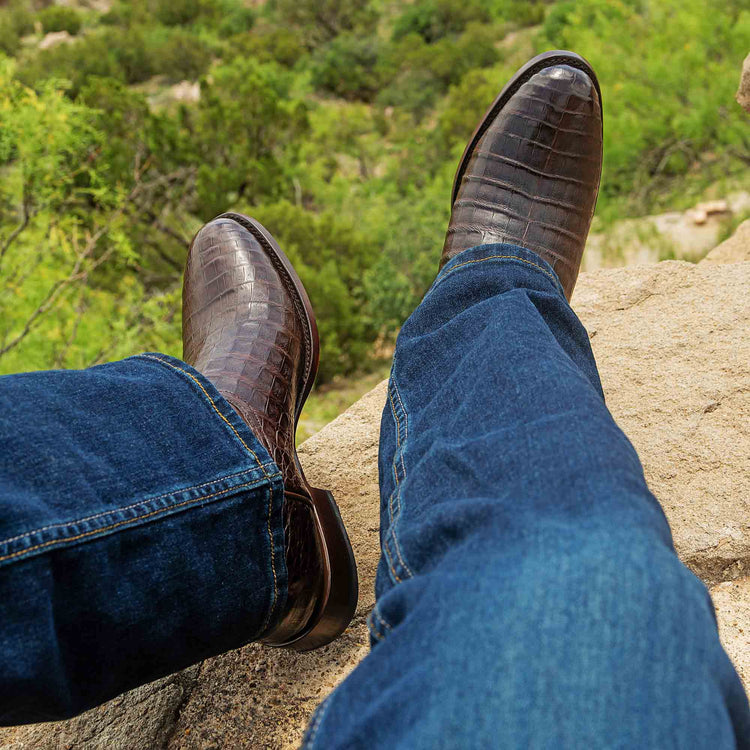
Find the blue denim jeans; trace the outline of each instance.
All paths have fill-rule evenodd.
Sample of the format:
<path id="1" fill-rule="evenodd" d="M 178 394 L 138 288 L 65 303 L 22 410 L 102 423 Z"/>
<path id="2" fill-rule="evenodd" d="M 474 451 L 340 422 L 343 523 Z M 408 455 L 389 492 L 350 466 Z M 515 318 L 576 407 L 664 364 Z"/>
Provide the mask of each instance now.
<path id="1" fill-rule="evenodd" d="M 668 747 L 750 748 L 750 711 L 741 683 L 719 642 L 711 601 L 703 584 L 677 560 L 664 514 L 646 486 L 638 457 L 607 411 L 587 335 L 566 301 L 552 269 L 532 252 L 506 244 L 469 249 L 448 263 L 399 335 L 382 423 L 380 456 L 382 558 L 378 569 L 377 604 L 371 616 L 372 652 L 317 710 L 304 740 L 307 748 Z M 77 373 L 41 373 L 0 379 L 0 432 L 4 446 L 0 482 L 0 559 L 0 703 L 5 723 L 68 715 L 137 684 L 256 637 L 272 623 L 285 598 L 279 475 L 265 450 L 207 381 L 183 363 L 160 355 L 146 355 Z"/>

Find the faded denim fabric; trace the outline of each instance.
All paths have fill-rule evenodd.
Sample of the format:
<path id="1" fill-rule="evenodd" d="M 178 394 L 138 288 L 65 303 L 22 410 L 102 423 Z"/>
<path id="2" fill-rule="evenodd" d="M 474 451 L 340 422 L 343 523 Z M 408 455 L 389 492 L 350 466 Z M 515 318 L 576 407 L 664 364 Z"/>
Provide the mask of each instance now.
<path id="1" fill-rule="evenodd" d="M 307 748 L 719 748 L 750 747 L 750 714 L 741 683 L 720 644 L 710 598 L 703 584 L 677 560 L 664 514 L 645 484 L 637 454 L 607 412 L 587 334 L 568 305 L 551 268 L 533 253 L 509 244 L 469 249 L 448 263 L 399 336 L 383 419 L 380 456 L 382 557 L 377 578 L 377 605 L 370 619 L 373 650 L 316 712 L 305 736 Z M 184 363 L 162 355 L 149 354 L 79 372 L 34 373 L 0 378 L 0 718 L 7 724 L 69 716 L 146 681 L 256 638 L 279 616 L 286 595 L 280 475 L 264 448 L 208 380 Z"/>
<path id="2" fill-rule="evenodd" d="M 452 259 L 399 333 L 382 424 L 380 454 L 382 556 L 377 577 L 377 604 L 369 620 L 373 650 L 317 711 L 308 728 L 305 747 L 323 750 L 373 748 L 416 750 L 510 748 L 727 748 L 750 747 L 750 714 L 741 683 L 719 642 L 712 605 L 706 587 L 676 558 L 665 514 L 646 486 L 638 455 L 608 413 L 586 331 L 567 303 L 552 268 L 531 251 L 497 243 L 470 249 Z"/>
<path id="3" fill-rule="evenodd" d="M 266 450 L 209 381 L 183 362 L 163 355 L 147 354 L 81 371 L 40 372 L 0 377 L 0 722 L 4 725 L 68 717 L 146 682 L 257 638 L 281 610 L 287 592 L 281 513 L 283 487 L 279 473 Z"/>

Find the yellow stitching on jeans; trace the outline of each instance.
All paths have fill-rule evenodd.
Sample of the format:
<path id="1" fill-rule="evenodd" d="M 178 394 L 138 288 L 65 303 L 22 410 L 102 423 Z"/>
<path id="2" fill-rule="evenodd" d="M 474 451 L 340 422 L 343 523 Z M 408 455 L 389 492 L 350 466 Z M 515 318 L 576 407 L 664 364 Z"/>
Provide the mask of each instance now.
<path id="1" fill-rule="evenodd" d="M 389 568 L 391 572 L 397 583 L 403 582 L 396 572 L 395 567 L 393 562 L 393 558 L 388 547 L 388 541 L 386 537 L 383 544 L 383 550 L 386 557 Z"/>
<path id="2" fill-rule="evenodd" d="M 404 569 L 413 577 L 413 573 L 405 562 L 394 530 L 395 522 L 393 514 L 392 503 L 395 493 L 395 489 L 389 499 L 389 511 L 391 519 L 391 524 L 390 535 L 393 540 L 396 553 Z M 400 423 L 397 416 L 391 394 L 389 388 L 389 398 L 396 425 L 397 437 L 397 444 L 400 445 L 399 441 Z M 396 465 L 395 456 L 393 464 L 395 482 L 398 489 L 399 507 L 399 515 L 401 510 L 400 491 L 401 486 L 398 477 L 398 471 Z M 391 555 L 387 554 L 390 570 L 397 582 L 402 582 L 402 580 L 396 572 L 393 563 Z M 406 477 L 406 473 L 402 450 L 400 451 L 402 467 L 404 471 L 404 478 Z M 387 551 L 387 539 L 384 547 Z"/>
<path id="3" fill-rule="evenodd" d="M 74 536 L 49 541 L 0 557 L 0 562 L 16 558 L 34 551 L 55 545 L 59 545 L 74 541 L 98 534 L 161 514 L 167 511 L 204 501 L 218 495 L 259 484 L 265 480 L 257 480 L 189 500 L 154 511 L 132 519 L 128 519 L 97 529 Z M 266 478 L 271 479 L 281 475 L 279 471 L 277 473 Z"/>
<path id="4" fill-rule="evenodd" d="M 60 523 L 38 528 L 28 532 L 0 541 L 0 547 L 26 537 L 51 529 L 74 525 L 93 520 L 110 514 L 132 509 L 140 505 L 172 495 L 202 488 L 209 485 L 227 480 L 257 470 L 255 468 L 248 469 L 215 479 L 211 481 L 179 489 L 144 499 L 127 506 L 123 506 L 102 512 L 94 515 Z"/>
<path id="5" fill-rule="evenodd" d="M 392 632 L 392 627 L 380 614 L 377 609 L 377 605 L 373 608 L 372 613 L 385 628 L 385 629 Z"/>
<path id="6" fill-rule="evenodd" d="M 495 259 L 510 259 L 519 261 L 535 268 L 545 274 L 554 282 L 556 287 L 559 283 L 559 280 L 554 277 L 550 272 L 540 265 L 515 255 L 495 255 L 459 263 L 447 270 L 443 275 L 444 278 L 458 268 L 468 265 Z"/>
<path id="7" fill-rule="evenodd" d="M 268 475 L 265 468 L 253 450 L 248 446 L 228 419 L 224 416 L 199 380 L 190 373 L 185 370 L 174 365 L 158 357 L 142 354 L 141 357 L 159 362 L 162 364 L 182 373 L 193 380 L 200 388 L 210 403 L 212 407 L 221 418 L 230 428 L 245 448 L 255 459 L 259 467 L 268 478 Z"/>
<path id="8" fill-rule="evenodd" d="M 273 488 L 271 484 L 269 488 L 268 514 L 267 525 L 270 543 L 271 561 L 271 565 L 274 584 L 273 600 L 267 616 L 260 631 L 262 634 L 266 630 L 276 606 L 278 594 L 278 588 L 277 577 L 275 567 L 275 555 L 274 550 L 275 544 L 271 525 L 271 521 L 273 498 Z"/>
<path id="9" fill-rule="evenodd" d="M 405 432 L 404 445 L 408 439 L 408 415 L 404 406 L 395 378 L 392 378 L 391 380 L 404 416 L 404 428 Z M 400 454 L 402 469 L 402 477 L 406 479 L 406 471 L 404 459 L 404 451 L 402 450 Z M 399 515 L 401 511 L 400 490 L 399 492 L 398 498 L 399 502 Z M 395 408 L 391 400 L 393 411 L 395 417 Z M 395 354 L 394 356 L 394 362 L 395 360 Z"/>
<path id="10" fill-rule="evenodd" d="M 395 522 L 392 517 L 392 522 L 390 535 L 393 540 L 396 553 L 403 567 L 411 578 L 414 575 L 403 557 L 395 531 Z M 392 374 L 391 381 L 398 397 L 405 419 L 405 442 L 408 436 L 408 415 L 402 401 L 395 381 L 395 377 Z M 394 457 L 393 465 L 394 471 L 394 476 L 397 487 L 399 517 L 401 513 L 401 484 L 399 481 Z M 397 437 L 400 430 L 400 421 L 396 413 L 391 393 L 389 387 L 389 396 L 393 413 L 397 428 Z M 400 453 L 401 463 L 403 471 L 403 479 L 406 479 L 406 471 L 404 457 L 404 449 L 401 448 Z M 393 566 L 391 566 L 391 571 L 398 582 L 402 582 L 402 579 L 397 575 Z M 395 489 L 388 501 L 391 503 L 396 492 Z"/>
<path id="11" fill-rule="evenodd" d="M 308 743 L 306 743 L 308 747 L 312 748 L 324 715 L 326 712 L 330 703 L 331 695 L 329 695 L 324 704 L 321 708 L 316 718 Z"/>
<path id="12" fill-rule="evenodd" d="M 371 617 L 368 621 L 368 628 L 370 632 L 375 638 L 377 641 L 382 642 L 385 638 L 385 636 L 379 632 L 375 625 L 374 621 Z"/>

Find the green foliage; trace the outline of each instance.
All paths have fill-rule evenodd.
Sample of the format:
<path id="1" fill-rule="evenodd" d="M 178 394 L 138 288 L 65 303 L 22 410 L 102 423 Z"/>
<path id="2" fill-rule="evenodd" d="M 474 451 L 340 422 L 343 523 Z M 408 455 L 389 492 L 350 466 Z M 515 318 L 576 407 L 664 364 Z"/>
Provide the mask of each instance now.
<path id="1" fill-rule="evenodd" d="M 230 37 L 227 46 L 227 56 L 251 58 L 260 63 L 274 62 L 288 68 L 293 67 L 305 53 L 306 49 L 302 43 L 300 32 L 286 27 L 275 27 L 267 23 L 254 25 L 252 33 L 235 33 Z"/>
<path id="2" fill-rule="evenodd" d="M 491 4 L 491 12 L 492 16 L 499 19 L 521 27 L 532 26 L 542 23 L 545 18 L 545 6 L 550 4 L 544 0 L 492 0 Z"/>
<path id="3" fill-rule="evenodd" d="M 300 271 L 318 314 L 323 350 L 321 382 L 367 366 L 375 351 L 384 352 L 433 279 L 450 210 L 449 197 L 455 165 L 477 122 L 514 70 L 535 52 L 572 47 L 590 59 L 599 73 L 605 101 L 605 168 L 597 215 L 643 214 L 685 203 L 709 182 L 744 174 L 750 149 L 748 118 L 733 101 L 739 68 L 750 44 L 750 12 L 741 0 L 717 0 L 707 13 L 701 0 L 399 0 L 270 0 L 256 5 L 245 0 L 115 0 L 109 12 L 14 0 L 0 8 L 0 49 L 15 59 L 0 63 L 0 372 L 56 366 L 82 366 L 152 348 L 180 356 L 180 280 L 187 244 L 200 223 L 232 207 L 256 215 L 273 232 Z M 40 50 L 41 30 L 79 31 L 82 19 L 86 30 L 68 43 Z M 178 99 L 171 83 L 200 80 L 200 100 Z"/>
<path id="4" fill-rule="evenodd" d="M 196 213 L 207 220 L 239 200 L 254 204 L 282 193 L 283 173 L 281 151 L 299 138 L 306 128 L 306 106 L 301 102 L 291 100 L 289 90 L 291 81 L 288 75 L 274 66 L 236 58 L 231 64 L 217 68 L 212 73 L 211 80 L 203 82 L 200 102 L 193 121 L 194 143 L 201 162 L 198 169 Z"/>
<path id="5" fill-rule="evenodd" d="M 393 31 L 393 39 L 398 40 L 411 34 L 417 34 L 428 44 L 438 41 L 448 35 L 461 33 L 471 22 L 486 23 L 490 20 L 489 12 L 481 0 L 420 0 L 407 8 L 395 21 Z"/>
<path id="6" fill-rule="evenodd" d="M 546 45 L 584 50 L 598 72 L 605 100 L 605 158 L 600 205 L 629 195 L 633 211 L 644 212 L 659 204 L 660 195 L 668 194 L 670 184 L 699 166 L 701 153 L 717 149 L 728 155 L 750 152 L 747 116 L 732 103 L 740 64 L 750 44 L 750 12 L 733 0 L 718 0 L 707 15 L 701 0 L 671 0 L 648 4 L 641 0 L 620 0 L 611 3 L 596 0 L 559 3 L 550 9 L 543 30 Z"/>
<path id="7" fill-rule="evenodd" d="M 282 24 L 290 24 L 304 30 L 306 42 L 310 48 L 332 40 L 341 33 L 359 30 L 371 29 L 377 15 L 370 6 L 369 0 L 275 0 L 274 6 Z"/>
<path id="8" fill-rule="evenodd" d="M 75 9 L 65 6 L 51 5 L 40 11 L 38 15 L 39 20 L 45 33 L 54 32 L 65 31 L 75 36 L 80 30 L 82 24 L 80 12 Z"/>
<path id="9" fill-rule="evenodd" d="M 0 51 L 10 55 L 15 55 L 19 50 L 21 37 L 32 32 L 34 28 L 34 13 L 22 0 L 16 0 L 0 11 Z"/>
<path id="10" fill-rule="evenodd" d="M 168 26 L 173 26 L 186 25 L 196 21 L 201 14 L 207 4 L 205 0 L 154 0 L 153 4 L 155 17 L 159 22 Z"/>
<path id="11" fill-rule="evenodd" d="M 158 37 L 152 43 L 151 47 L 147 51 L 147 59 L 152 71 L 156 71 L 166 76 L 169 82 L 178 82 L 182 80 L 194 80 L 201 76 L 210 66 L 212 55 L 211 47 L 200 38 L 181 29 L 175 29 L 168 34 Z"/>
<path id="12" fill-rule="evenodd" d="M 351 219 L 338 216 L 332 212 L 315 213 L 287 202 L 256 207 L 252 211 L 276 237 L 299 273 L 308 292 L 315 303 L 316 316 L 321 338 L 321 367 L 319 377 L 323 383 L 337 373 L 349 373 L 361 368 L 368 358 L 370 349 L 377 333 L 365 315 L 365 300 L 362 279 L 377 256 L 377 247 L 368 237 L 358 230 Z"/>
<path id="13" fill-rule="evenodd" d="M 317 55 L 312 65 L 312 82 L 317 88 L 349 100 L 371 101 L 381 86 L 381 77 L 378 70 L 379 51 L 380 45 L 375 37 L 362 37 L 352 34 L 342 34 L 337 37 Z"/>

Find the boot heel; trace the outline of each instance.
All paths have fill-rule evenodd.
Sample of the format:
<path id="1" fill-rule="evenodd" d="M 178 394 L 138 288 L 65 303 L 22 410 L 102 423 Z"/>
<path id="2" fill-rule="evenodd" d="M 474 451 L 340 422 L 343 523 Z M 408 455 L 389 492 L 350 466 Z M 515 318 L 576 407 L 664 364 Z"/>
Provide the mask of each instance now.
<path id="1" fill-rule="evenodd" d="M 358 581 L 357 570 L 353 551 L 336 503 L 330 491 L 310 487 L 310 492 L 320 533 L 321 546 L 330 574 L 330 586 L 327 598 L 322 607 L 319 615 L 306 631 L 288 645 L 299 652 L 318 648 L 331 642 L 341 634 L 349 624 L 355 613 L 358 597 Z"/>

